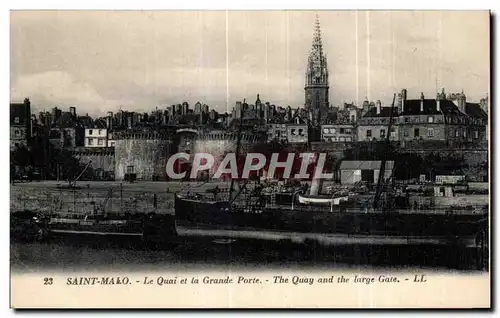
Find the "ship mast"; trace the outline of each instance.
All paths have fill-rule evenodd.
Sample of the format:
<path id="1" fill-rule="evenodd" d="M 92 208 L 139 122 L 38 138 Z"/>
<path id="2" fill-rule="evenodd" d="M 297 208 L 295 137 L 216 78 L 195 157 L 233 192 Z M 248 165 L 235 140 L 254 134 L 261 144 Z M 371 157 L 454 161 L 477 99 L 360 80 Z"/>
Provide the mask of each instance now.
<path id="1" fill-rule="evenodd" d="M 241 107 L 239 116 L 240 120 L 239 124 L 237 137 L 236 152 L 235 156 L 236 158 L 236 162 L 238 162 L 239 157 L 241 140 L 243 117 L 243 107 Z M 234 185 L 234 180 L 235 179 L 231 178 L 231 182 L 229 196 L 229 202 L 232 202 L 233 197 Z M 245 105 L 246 101 L 246 99 L 243 100 L 243 105 Z"/>
<path id="2" fill-rule="evenodd" d="M 390 137 L 392 126 L 394 107 L 395 100 L 396 94 L 394 94 L 390 112 L 389 122 L 388 126 L 388 130 L 385 141 L 385 150 L 384 150 L 380 168 L 378 176 L 376 192 L 374 199 L 373 205 L 374 209 L 378 208 L 382 192 L 381 190 L 382 182 L 384 182 L 385 176 L 385 169 L 387 158 L 387 153 L 389 148 L 390 142 Z"/>

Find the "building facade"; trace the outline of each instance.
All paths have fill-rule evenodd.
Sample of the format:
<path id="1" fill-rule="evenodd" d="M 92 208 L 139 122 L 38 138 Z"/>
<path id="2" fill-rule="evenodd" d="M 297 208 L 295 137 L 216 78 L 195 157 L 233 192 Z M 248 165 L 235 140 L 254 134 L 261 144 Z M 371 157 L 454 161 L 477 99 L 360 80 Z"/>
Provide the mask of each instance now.
<path id="1" fill-rule="evenodd" d="M 356 141 L 356 130 L 353 124 L 327 124 L 321 126 L 321 141 L 326 142 L 349 142 Z"/>
<path id="2" fill-rule="evenodd" d="M 380 101 L 376 101 L 375 107 L 371 108 L 359 119 L 357 129 L 357 141 L 377 141 L 386 140 L 388 133 L 389 120 L 392 115 L 393 121 L 389 138 L 391 141 L 395 141 L 399 140 L 398 128 L 396 124 L 396 120 L 398 116 L 398 110 L 396 106 L 389 106 L 383 107 Z"/>
<path id="3" fill-rule="evenodd" d="M 305 124 L 290 124 L 286 125 L 287 142 L 290 143 L 306 143 L 309 141 L 308 126 Z"/>
<path id="4" fill-rule="evenodd" d="M 285 124 L 276 124 L 272 123 L 274 124 L 268 124 L 267 127 L 268 127 L 267 131 L 268 137 L 268 141 L 272 141 L 274 140 L 280 142 L 286 142 L 288 137 L 287 136 L 287 125 Z"/>
<path id="5" fill-rule="evenodd" d="M 32 133 L 31 128 L 31 105 L 29 99 L 25 98 L 23 103 L 10 103 L 10 148 L 13 149 L 19 146 L 23 146 L 27 147 L 31 138 Z"/>
<path id="6" fill-rule="evenodd" d="M 84 146 L 90 148 L 97 148 L 108 147 L 108 130 L 105 123 L 97 119 L 94 124 L 89 128 L 85 128 Z"/>

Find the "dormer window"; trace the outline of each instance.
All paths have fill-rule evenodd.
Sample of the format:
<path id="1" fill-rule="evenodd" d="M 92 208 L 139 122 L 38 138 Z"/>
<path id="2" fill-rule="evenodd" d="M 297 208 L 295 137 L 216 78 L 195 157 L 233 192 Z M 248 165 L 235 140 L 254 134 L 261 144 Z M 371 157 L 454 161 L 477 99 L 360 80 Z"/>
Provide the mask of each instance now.
<path id="1" fill-rule="evenodd" d="M 20 118 L 18 117 L 14 117 L 14 122 L 15 124 L 19 124 L 20 120 Z"/>

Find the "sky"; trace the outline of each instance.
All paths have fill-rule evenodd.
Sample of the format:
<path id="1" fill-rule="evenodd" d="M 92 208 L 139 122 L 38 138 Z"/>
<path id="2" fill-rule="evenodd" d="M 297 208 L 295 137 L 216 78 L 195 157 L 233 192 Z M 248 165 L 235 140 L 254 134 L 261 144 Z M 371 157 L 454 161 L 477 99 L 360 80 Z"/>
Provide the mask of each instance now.
<path id="1" fill-rule="evenodd" d="M 245 99 L 252 104 L 260 93 L 260 99 L 281 106 L 303 107 L 305 70 L 311 47 L 316 14 L 320 20 L 324 52 L 327 56 L 330 76 L 330 102 L 335 105 L 353 101 L 360 105 L 367 98 L 372 101 L 379 100 L 389 106 L 394 94 L 406 87 L 409 98 L 419 98 L 421 92 L 430 99 L 443 87 L 450 93 L 464 91 L 468 101 L 478 101 L 488 93 L 490 82 L 490 24 L 488 11 L 10 11 L 11 102 L 18 102 L 29 96 L 34 110 L 48 110 L 55 106 L 65 110 L 76 105 L 78 114 L 102 115 L 109 111 L 125 110 L 148 111 L 187 101 L 193 107 L 196 102 L 206 103 L 220 112 L 230 111 L 236 102 Z"/>

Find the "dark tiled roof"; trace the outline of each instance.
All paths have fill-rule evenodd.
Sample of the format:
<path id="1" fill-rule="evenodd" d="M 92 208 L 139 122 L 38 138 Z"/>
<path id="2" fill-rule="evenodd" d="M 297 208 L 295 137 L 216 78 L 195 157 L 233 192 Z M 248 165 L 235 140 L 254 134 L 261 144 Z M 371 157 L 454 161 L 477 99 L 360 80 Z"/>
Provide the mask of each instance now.
<path id="1" fill-rule="evenodd" d="M 77 122 L 81 124 L 83 127 L 88 128 L 92 128 L 93 126 L 93 119 L 89 116 L 78 116 L 78 118 Z"/>
<path id="2" fill-rule="evenodd" d="M 56 122 L 56 126 L 59 128 L 73 128 L 78 126 L 77 122 L 73 119 L 71 113 L 69 112 L 63 112 Z"/>
<path id="3" fill-rule="evenodd" d="M 26 125 L 26 121 L 30 116 L 30 114 L 28 114 L 28 108 L 26 104 L 22 103 L 11 103 L 10 106 L 10 120 L 11 124 L 20 125 Z M 14 120 L 15 116 L 19 118 L 19 123 L 15 123 Z"/>
<path id="4" fill-rule="evenodd" d="M 465 116 L 452 101 L 448 100 L 441 100 L 440 107 L 443 113 L 445 114 L 454 115 L 458 115 Z"/>
<path id="5" fill-rule="evenodd" d="M 437 103 L 436 99 L 423 99 L 423 111 L 421 111 L 421 99 L 414 99 L 412 100 L 406 100 L 404 103 L 404 110 L 402 114 L 403 116 L 408 115 L 436 115 L 441 114 L 460 115 L 464 115 L 452 101 L 444 99 L 445 100 L 440 100 L 440 112 L 437 108 Z"/>
<path id="6" fill-rule="evenodd" d="M 382 106 L 381 109 L 380 114 L 377 114 L 377 110 L 375 106 L 368 110 L 368 111 L 364 116 L 363 114 L 364 119 L 366 117 L 390 117 L 391 111 L 391 106 Z M 399 116 L 397 107 L 394 107 L 392 116 L 395 117 Z"/>
<path id="7" fill-rule="evenodd" d="M 488 116 L 485 111 L 481 108 L 480 104 L 476 103 L 466 103 L 466 107 L 465 108 L 466 114 L 472 117 L 487 119 L 489 117 Z"/>
<path id="8" fill-rule="evenodd" d="M 105 120 L 103 119 L 96 119 L 93 124 L 93 128 L 101 129 L 105 129 L 107 128 L 107 124 Z"/>
<path id="9" fill-rule="evenodd" d="M 423 99 L 423 111 L 421 111 L 421 104 L 422 100 L 418 99 L 414 99 L 412 100 L 406 100 L 404 103 L 403 116 L 408 115 L 434 115 L 441 114 L 441 112 L 437 110 L 437 104 L 435 99 Z M 444 103 L 441 101 L 441 105 Z"/>

